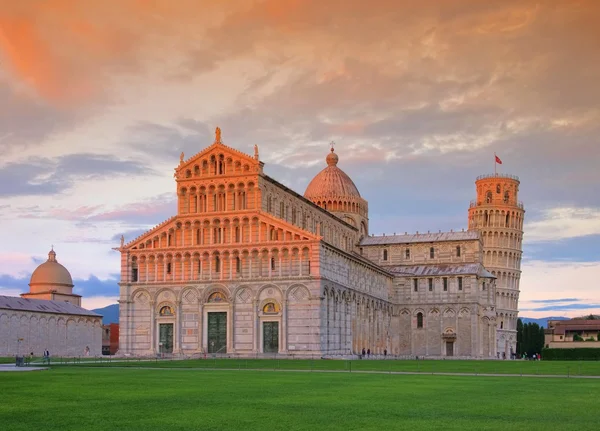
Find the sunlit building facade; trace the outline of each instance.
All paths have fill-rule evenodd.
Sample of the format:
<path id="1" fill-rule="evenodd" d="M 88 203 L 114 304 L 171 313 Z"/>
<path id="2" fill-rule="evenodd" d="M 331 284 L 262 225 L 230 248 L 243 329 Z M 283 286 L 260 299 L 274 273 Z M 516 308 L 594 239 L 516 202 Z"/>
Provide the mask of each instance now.
<path id="1" fill-rule="evenodd" d="M 368 204 L 350 178 L 338 166 L 338 155 L 331 149 L 326 158 L 326 167 L 312 180 L 302 196 L 264 173 L 257 146 L 252 156 L 222 144 L 219 128 L 214 143 L 188 159 L 182 155 L 175 173 L 178 201 L 178 213 L 137 238 L 121 245 L 120 318 L 119 354 L 150 355 L 160 354 L 311 355 L 330 357 L 356 355 L 367 349 L 376 355 L 497 358 L 496 277 L 484 267 L 484 247 L 478 230 L 381 236 L 369 235 Z"/>

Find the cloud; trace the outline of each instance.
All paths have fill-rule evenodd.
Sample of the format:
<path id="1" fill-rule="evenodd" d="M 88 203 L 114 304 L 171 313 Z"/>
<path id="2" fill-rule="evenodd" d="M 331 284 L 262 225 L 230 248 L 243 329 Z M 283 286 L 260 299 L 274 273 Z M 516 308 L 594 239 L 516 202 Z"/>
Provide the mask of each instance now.
<path id="1" fill-rule="evenodd" d="M 549 303 L 547 304 L 553 303 L 572 302 L 576 302 L 581 301 L 581 299 L 575 298 L 562 298 L 558 299 L 550 299 L 532 300 L 528 302 L 535 303 Z"/>
<path id="2" fill-rule="evenodd" d="M 133 224 L 140 226 L 145 224 L 155 225 L 176 214 L 176 201 L 177 197 L 175 192 L 161 195 L 154 198 L 139 202 L 135 202 L 109 211 L 100 212 L 88 217 L 84 220 L 92 222 L 119 222 Z"/>
<path id="3" fill-rule="evenodd" d="M 534 261 L 523 261 L 521 268 L 519 306 L 521 311 L 528 311 L 527 317 L 546 317 L 550 311 L 565 311 L 569 317 L 577 316 L 577 306 L 588 307 L 594 312 L 600 311 L 595 309 L 600 302 L 597 286 L 597 281 L 600 277 L 600 262 L 556 262 Z M 572 301 L 558 302 L 565 299 L 564 293 L 568 292 L 577 294 L 578 301 Z M 545 303 L 544 307 L 537 307 L 540 303 L 538 298 L 544 298 Z M 558 307 L 571 306 L 571 312 L 567 309 Z M 549 303 L 553 300 L 557 300 L 558 303 Z"/>
<path id="4" fill-rule="evenodd" d="M 186 159 L 212 143 L 214 139 L 213 133 L 206 124 L 187 118 L 182 118 L 177 124 L 169 126 L 144 122 L 139 123 L 129 128 L 127 142 L 131 149 L 144 154 L 150 157 L 176 161 L 182 151 L 186 154 Z"/>
<path id="5" fill-rule="evenodd" d="M 528 241 L 532 242 L 553 241 L 577 237 L 592 235 L 600 235 L 600 209 L 590 208 L 566 208 L 554 208 L 544 211 L 542 220 L 533 221 L 526 224 L 525 228 L 527 232 Z"/>
<path id="6" fill-rule="evenodd" d="M 70 188 L 76 180 L 85 181 L 106 178 L 111 176 L 140 175 L 151 175 L 154 171 L 137 161 L 129 160 L 121 160 L 114 156 L 94 154 L 77 153 L 51 159 L 43 158 L 32 158 L 20 163 L 9 163 L 0 168 L 0 197 L 42 195 L 53 195 L 58 194 Z"/>
<path id="7" fill-rule="evenodd" d="M 579 303 L 573 303 L 569 304 L 565 304 L 559 305 L 558 304 L 535 308 L 526 308 L 519 310 L 522 311 L 548 312 L 570 311 L 591 310 L 596 310 L 600 309 L 600 303 L 583 304 Z"/>

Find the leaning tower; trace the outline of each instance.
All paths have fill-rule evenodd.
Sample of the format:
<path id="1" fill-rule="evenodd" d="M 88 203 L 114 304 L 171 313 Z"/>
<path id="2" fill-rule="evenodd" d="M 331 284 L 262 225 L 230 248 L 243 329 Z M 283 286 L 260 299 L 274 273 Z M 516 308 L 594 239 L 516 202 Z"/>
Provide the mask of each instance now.
<path id="1" fill-rule="evenodd" d="M 479 230 L 483 243 L 483 263 L 487 270 L 496 276 L 497 295 L 496 302 L 497 330 L 497 349 L 500 358 L 510 358 L 512 353 L 516 353 L 516 324 L 518 316 L 518 306 L 521 256 L 522 252 L 523 223 L 525 210 L 522 203 L 518 201 L 519 181 L 518 177 L 505 174 L 491 174 L 478 177 L 476 183 L 477 199 L 471 202 L 469 210 L 469 230 Z"/>

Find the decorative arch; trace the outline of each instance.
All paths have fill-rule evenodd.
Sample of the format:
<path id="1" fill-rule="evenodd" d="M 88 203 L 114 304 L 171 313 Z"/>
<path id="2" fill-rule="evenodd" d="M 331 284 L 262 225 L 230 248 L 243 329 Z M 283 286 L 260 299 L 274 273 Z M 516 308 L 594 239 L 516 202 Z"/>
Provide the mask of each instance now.
<path id="1" fill-rule="evenodd" d="M 158 312 L 159 316 L 164 317 L 171 317 L 175 316 L 175 312 L 174 308 L 170 305 L 165 305 L 161 304 L 161 305 Z"/>
<path id="2" fill-rule="evenodd" d="M 229 291 L 225 286 L 221 285 L 213 285 L 213 286 L 207 289 L 206 290 L 202 300 L 205 304 L 209 302 L 209 298 L 215 293 L 220 292 L 225 298 L 228 303 L 230 297 L 230 293 Z"/>
<path id="3" fill-rule="evenodd" d="M 267 298 L 261 302 L 260 310 L 263 315 L 279 315 L 281 312 L 281 307 L 280 302 L 273 298 Z"/>

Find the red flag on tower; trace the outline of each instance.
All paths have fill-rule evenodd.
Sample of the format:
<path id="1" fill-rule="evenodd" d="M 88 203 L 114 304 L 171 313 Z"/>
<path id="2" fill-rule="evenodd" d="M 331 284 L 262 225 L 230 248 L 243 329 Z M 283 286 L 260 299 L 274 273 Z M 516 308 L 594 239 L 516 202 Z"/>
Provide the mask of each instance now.
<path id="1" fill-rule="evenodd" d="M 495 156 L 495 162 L 498 164 L 502 164 L 502 162 L 500 158 L 496 155 Z"/>

